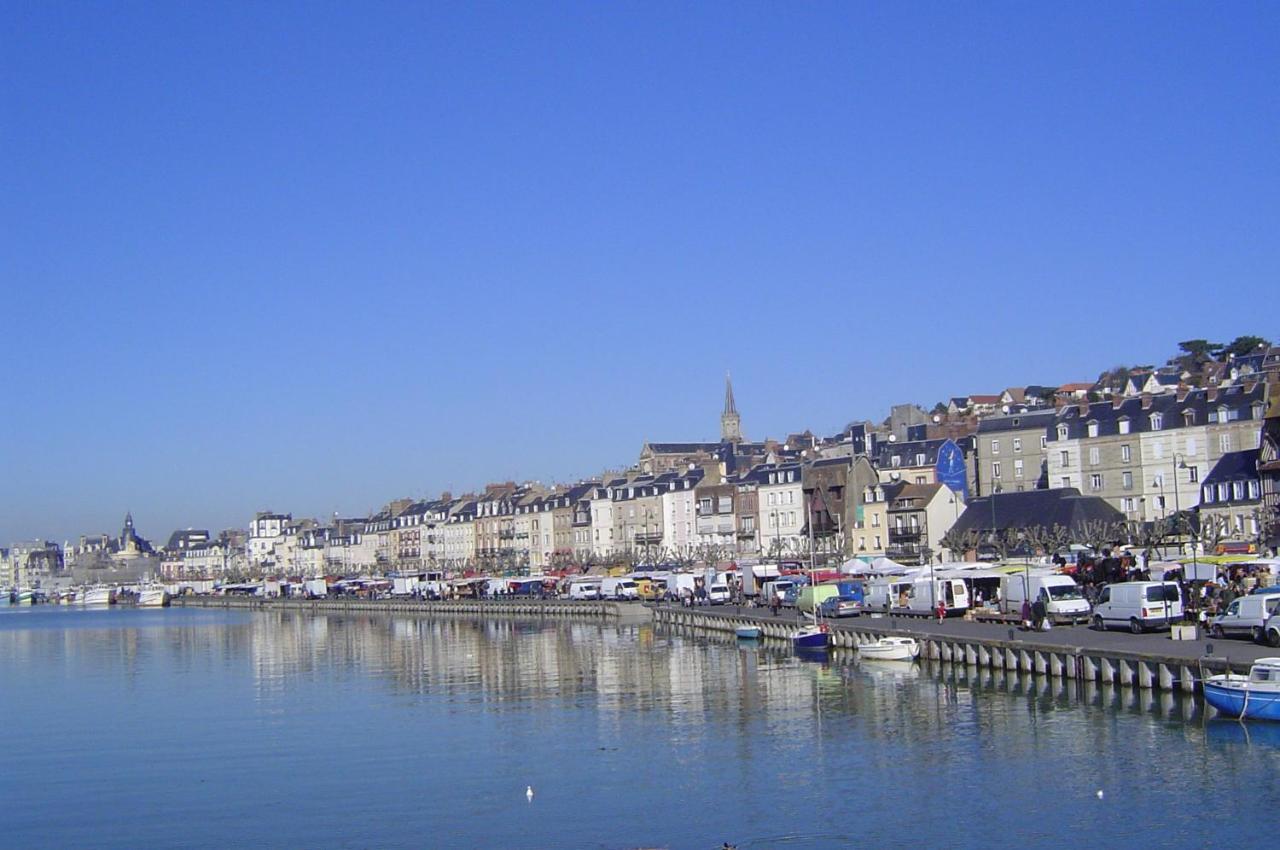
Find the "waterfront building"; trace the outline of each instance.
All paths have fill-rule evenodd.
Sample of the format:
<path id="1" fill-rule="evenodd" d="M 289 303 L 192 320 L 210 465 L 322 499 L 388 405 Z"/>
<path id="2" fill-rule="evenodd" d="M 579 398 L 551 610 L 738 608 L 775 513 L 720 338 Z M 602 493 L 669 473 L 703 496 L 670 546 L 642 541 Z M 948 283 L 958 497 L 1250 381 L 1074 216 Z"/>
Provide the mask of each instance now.
<path id="1" fill-rule="evenodd" d="M 983 417 L 978 422 L 975 441 L 977 477 L 973 483 L 978 495 L 987 496 L 998 486 L 1002 492 L 1016 492 L 1031 489 L 1044 489 L 1048 487 L 1047 444 L 1049 431 L 1056 421 L 1056 412 L 1050 409 L 1022 411 Z"/>
<path id="2" fill-rule="evenodd" d="M 443 551 L 441 565 L 451 571 L 459 571 L 472 567 L 476 560 L 476 499 L 463 497 L 451 504 L 448 511 L 447 518 L 441 528 L 441 537 Z"/>
<path id="3" fill-rule="evenodd" d="M 850 538 L 851 554 L 868 559 L 886 555 L 888 542 L 888 497 L 887 486 L 893 486 L 896 490 L 896 485 L 884 485 L 877 480 L 863 484 L 860 511 L 854 514 Z"/>
<path id="4" fill-rule="evenodd" d="M 696 550 L 700 558 L 710 564 L 729 559 L 737 553 L 738 517 L 736 511 L 737 488 L 736 482 L 722 475 L 721 468 L 717 465 L 704 470 L 704 476 L 695 487 L 695 528 L 697 536 Z"/>
<path id="5" fill-rule="evenodd" d="M 800 463 L 760 464 L 741 477 L 754 484 L 755 513 L 748 504 L 739 506 L 739 529 L 745 529 L 747 523 L 760 526 L 759 551 L 769 558 L 791 557 L 809 549 L 806 534 L 806 507 L 803 484 L 803 467 Z"/>
<path id="6" fill-rule="evenodd" d="M 279 514 L 269 510 L 256 512 L 249 525 L 248 558 L 253 567 L 269 568 L 274 566 L 273 553 L 275 545 L 283 539 L 285 525 L 292 521 L 292 514 Z"/>
<path id="7" fill-rule="evenodd" d="M 1259 452 L 1258 469 L 1262 493 L 1262 502 L 1260 506 L 1260 535 L 1266 548 L 1274 552 L 1280 547 L 1280 348 L 1273 348 L 1277 372 L 1269 385 L 1268 401 Z"/>
<path id="8" fill-rule="evenodd" d="M 925 564 L 941 555 L 943 537 L 961 515 L 964 503 L 961 495 L 938 483 L 917 484 L 900 482 L 885 486 L 888 526 L 886 556 L 900 563 L 909 564 Z"/>
<path id="9" fill-rule="evenodd" d="M 1056 488 L 1068 487 L 1105 499 L 1132 521 L 1152 522 L 1199 504 L 1201 478 L 1225 453 L 1258 448 L 1264 408 L 1265 384 L 1246 384 L 1190 390 L 1184 389 L 1157 396 L 1148 395 L 1091 403 L 1084 401 L 1061 407 L 1047 435 L 1046 447 L 1049 483 Z"/>
<path id="10" fill-rule="evenodd" d="M 1260 475 L 1258 469 L 1259 449 L 1227 453 L 1219 459 L 1202 483 L 1199 509 L 1199 537 L 1205 549 L 1212 552 L 1219 543 L 1227 542 L 1252 545 L 1256 548 L 1262 536 L 1262 496 Z"/>
<path id="11" fill-rule="evenodd" d="M 696 487 L 704 474 L 702 469 L 694 468 L 666 479 L 665 489 L 660 490 L 660 500 L 663 535 L 660 550 L 680 560 L 692 559 L 697 545 L 696 522 Z"/>

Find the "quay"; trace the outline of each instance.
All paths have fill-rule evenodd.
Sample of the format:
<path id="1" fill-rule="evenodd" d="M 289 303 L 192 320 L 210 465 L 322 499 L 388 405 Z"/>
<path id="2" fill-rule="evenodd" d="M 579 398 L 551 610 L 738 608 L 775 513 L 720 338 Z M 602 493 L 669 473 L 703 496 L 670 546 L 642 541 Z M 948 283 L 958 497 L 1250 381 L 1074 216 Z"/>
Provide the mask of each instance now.
<path id="1" fill-rule="evenodd" d="M 855 618 L 828 621 L 833 648 L 853 650 L 887 636 L 912 637 L 921 643 L 921 658 L 937 662 L 1080 681 L 1161 691 L 1194 693 L 1207 676 L 1228 672 L 1246 673 L 1254 659 L 1277 654 L 1277 650 L 1238 640 L 1172 640 L 1166 631 L 1133 636 L 1127 632 L 1097 632 L 1086 626 L 1058 626 L 1047 632 L 1025 632 L 1007 625 L 951 619 L 939 623 L 933 619 L 884 615 L 865 615 Z M 731 606 L 689 608 L 664 606 L 655 609 L 655 621 L 666 625 L 732 635 L 738 626 L 760 626 L 766 639 L 787 640 L 800 621 L 794 611 L 773 616 L 766 610 Z"/>
<path id="2" fill-rule="evenodd" d="M 237 608 L 259 610 L 335 613 L 371 612 L 426 615 L 435 614 L 456 614 L 474 616 L 521 616 L 591 618 L 626 624 L 653 621 L 653 609 L 638 604 L 622 602 L 549 599 L 495 599 L 473 600 L 369 599 L 353 597 L 314 599 L 266 598 L 251 596 L 219 596 L 185 595 L 172 598 L 171 605 L 179 607 L 208 608 Z"/>
<path id="3" fill-rule="evenodd" d="M 939 623 L 931 619 L 885 615 L 865 615 L 853 618 L 829 621 L 833 648 L 850 650 L 887 636 L 913 637 L 921 643 L 921 658 L 937 662 L 1055 678 L 1162 691 L 1194 693 L 1208 676 L 1226 672 L 1246 673 L 1255 659 L 1276 654 L 1276 650 L 1239 640 L 1172 640 L 1167 631 L 1136 635 L 1125 632 L 1097 632 L 1085 626 L 1058 626 L 1047 632 L 1028 632 L 1002 624 L 951 619 Z M 334 598 L 317 600 L 239 596 L 178 596 L 171 601 L 174 606 L 325 613 L 373 612 L 418 615 L 444 614 L 487 617 L 524 616 L 595 619 L 624 625 L 655 621 L 666 626 L 729 636 L 740 626 L 760 626 L 766 639 L 787 640 L 799 621 L 794 611 L 773 615 L 766 609 L 728 605 L 688 608 L 676 605 L 650 605 L 630 602 L 533 599 L 447 600 Z"/>

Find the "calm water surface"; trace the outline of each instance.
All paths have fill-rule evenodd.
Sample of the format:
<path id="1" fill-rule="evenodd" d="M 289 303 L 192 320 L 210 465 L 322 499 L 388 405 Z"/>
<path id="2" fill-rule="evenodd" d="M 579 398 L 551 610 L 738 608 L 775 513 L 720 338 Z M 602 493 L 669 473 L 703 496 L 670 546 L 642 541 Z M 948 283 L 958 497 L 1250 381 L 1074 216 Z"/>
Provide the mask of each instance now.
<path id="1" fill-rule="evenodd" d="M 802 663 L 783 650 L 759 649 L 651 628 L 541 622 L 205 611 L 192 609 L 83 611 L 39 607 L 0 610 L 0 712 L 7 740 L 0 766 L 1 847 L 675 848 L 768 847 L 970 847 L 1090 845 L 1140 847 L 1260 846 L 1274 841 L 1270 813 L 1279 801 L 1280 731 L 1202 718 L 1193 704 L 1131 692 L 888 663 Z"/>

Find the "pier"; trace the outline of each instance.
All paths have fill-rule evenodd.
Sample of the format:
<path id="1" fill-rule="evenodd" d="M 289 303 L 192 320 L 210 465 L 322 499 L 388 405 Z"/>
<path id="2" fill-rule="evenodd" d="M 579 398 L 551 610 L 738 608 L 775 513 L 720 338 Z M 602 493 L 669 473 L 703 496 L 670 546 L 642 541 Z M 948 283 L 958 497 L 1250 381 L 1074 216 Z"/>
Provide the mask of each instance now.
<path id="1" fill-rule="evenodd" d="M 217 596 L 188 595 L 175 597 L 170 601 L 172 606 L 200 608 L 237 608 L 241 609 L 322 613 L 345 613 L 368 612 L 424 615 L 437 614 L 456 614 L 474 616 L 525 616 L 602 619 L 620 623 L 650 622 L 653 618 L 653 609 L 638 604 L 621 602 L 548 599 L 423 600 L 419 599 L 366 599 L 355 597 L 315 599 L 267 598 L 252 596 Z"/>

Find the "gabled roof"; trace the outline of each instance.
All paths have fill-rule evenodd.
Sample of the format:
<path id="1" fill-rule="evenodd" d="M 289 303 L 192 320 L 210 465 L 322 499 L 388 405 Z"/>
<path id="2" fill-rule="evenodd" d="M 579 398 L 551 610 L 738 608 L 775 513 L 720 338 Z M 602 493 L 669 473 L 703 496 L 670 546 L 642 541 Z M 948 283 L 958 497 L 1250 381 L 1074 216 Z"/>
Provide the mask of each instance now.
<path id="1" fill-rule="evenodd" d="M 1205 485 L 1229 482 L 1241 480 L 1258 480 L 1258 471 L 1259 449 L 1248 450 L 1225 453 L 1214 466 L 1210 473 L 1203 481 Z"/>

